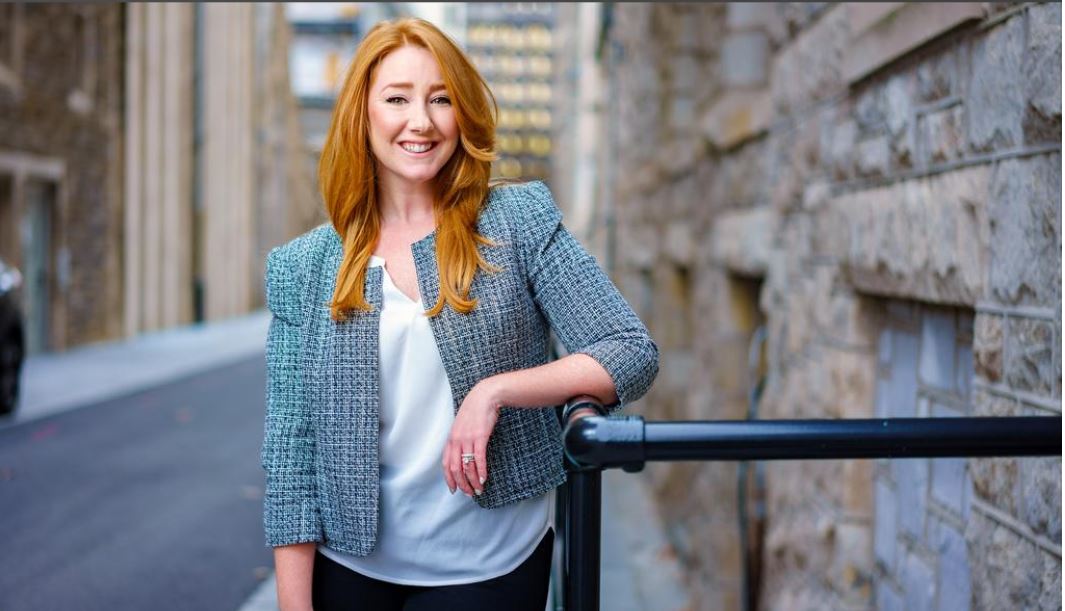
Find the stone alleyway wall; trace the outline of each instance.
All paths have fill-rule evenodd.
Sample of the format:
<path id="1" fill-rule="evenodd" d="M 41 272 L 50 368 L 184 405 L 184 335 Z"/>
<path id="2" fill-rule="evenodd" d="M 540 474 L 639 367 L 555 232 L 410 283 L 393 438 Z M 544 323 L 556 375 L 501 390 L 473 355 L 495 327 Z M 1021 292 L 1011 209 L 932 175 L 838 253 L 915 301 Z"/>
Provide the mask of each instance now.
<path id="1" fill-rule="evenodd" d="M 650 4 L 619 3 L 607 15 L 600 63 L 611 95 L 604 98 L 603 132 L 602 173 L 613 178 L 606 195 L 617 238 L 608 262 L 624 294 L 648 325 L 662 352 L 660 376 L 643 404 L 646 416 L 657 419 L 736 419 L 748 412 L 748 353 L 754 328 L 767 328 L 762 367 L 766 377 L 759 418 L 866 418 L 878 416 L 1061 415 L 1061 4 L 912 3 Z M 1061 608 L 1061 462 L 1059 457 L 955 460 L 777 462 L 765 466 L 765 532 L 750 531 L 760 565 L 759 606 L 766 609 L 880 608 L 884 609 Z M 737 506 L 737 464 L 677 464 L 648 467 L 676 551 L 686 566 L 697 608 L 740 609 L 744 589 Z"/>

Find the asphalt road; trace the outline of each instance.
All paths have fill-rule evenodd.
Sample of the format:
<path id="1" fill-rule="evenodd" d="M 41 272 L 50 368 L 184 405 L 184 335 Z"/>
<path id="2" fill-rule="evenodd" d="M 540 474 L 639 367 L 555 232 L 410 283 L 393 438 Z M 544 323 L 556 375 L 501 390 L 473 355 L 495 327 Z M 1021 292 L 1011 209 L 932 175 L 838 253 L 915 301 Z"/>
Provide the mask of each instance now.
<path id="1" fill-rule="evenodd" d="M 265 364 L 262 356 L 125 397 L 0 430 L 0 611 L 106 610 L 201 611 L 237 609 L 272 570 L 272 554 L 263 541 L 261 514 L 263 475 L 258 461 L 263 427 Z"/>

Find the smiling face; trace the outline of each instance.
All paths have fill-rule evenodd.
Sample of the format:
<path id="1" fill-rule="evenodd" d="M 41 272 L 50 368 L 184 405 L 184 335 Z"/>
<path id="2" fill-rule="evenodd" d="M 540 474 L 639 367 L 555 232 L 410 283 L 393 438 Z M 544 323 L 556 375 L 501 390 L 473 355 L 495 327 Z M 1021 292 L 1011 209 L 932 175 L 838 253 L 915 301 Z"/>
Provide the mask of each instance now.
<path id="1" fill-rule="evenodd" d="M 432 180 L 454 153 L 459 139 L 459 132 L 453 107 L 434 56 L 427 49 L 416 46 L 404 46 L 386 55 L 374 71 L 369 91 L 368 110 L 371 149 L 376 160 L 378 178 L 386 185 L 415 185 Z"/>

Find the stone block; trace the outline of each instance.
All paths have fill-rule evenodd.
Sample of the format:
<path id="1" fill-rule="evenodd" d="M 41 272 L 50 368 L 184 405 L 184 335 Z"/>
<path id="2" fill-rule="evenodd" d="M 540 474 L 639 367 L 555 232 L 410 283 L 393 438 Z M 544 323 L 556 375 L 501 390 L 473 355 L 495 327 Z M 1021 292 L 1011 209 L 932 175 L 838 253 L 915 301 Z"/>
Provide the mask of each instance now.
<path id="1" fill-rule="evenodd" d="M 1062 465 L 1060 457 L 1033 457 L 1020 460 L 1020 483 L 1022 518 L 1035 533 L 1047 537 L 1050 541 L 1061 543 L 1061 522 L 1062 514 L 1061 503 L 1062 491 L 1061 487 Z"/>
<path id="2" fill-rule="evenodd" d="M 626 245 L 619 251 L 624 265 L 640 270 L 647 270 L 652 268 L 658 259 L 659 255 L 659 237 L 657 228 L 651 225 L 640 223 L 621 223 L 619 227 L 619 242 Z"/>
<path id="3" fill-rule="evenodd" d="M 938 110 L 922 116 L 919 122 L 919 139 L 921 143 L 920 163 L 927 165 L 953 161 L 960 158 L 963 154 L 965 141 L 964 132 L 964 106 L 960 103 L 944 109 Z"/>
<path id="4" fill-rule="evenodd" d="M 822 266 L 815 271 L 815 290 L 812 313 L 814 321 L 822 337 L 830 339 L 833 343 L 857 350 L 873 350 L 875 331 L 875 305 L 869 300 L 846 289 L 844 284 L 840 279 L 838 268 Z M 861 368 L 867 366 L 871 375 L 874 369 L 870 359 L 858 358 L 850 352 L 850 360 L 862 360 Z M 853 389 L 852 396 L 857 396 L 859 391 L 863 392 L 871 387 L 863 383 Z M 869 402 L 870 393 L 862 397 L 862 404 L 872 406 Z M 847 412 L 854 413 L 855 407 L 847 407 Z M 857 378 L 850 381 L 857 386 L 860 382 Z M 848 371 L 852 367 L 843 367 Z"/>
<path id="5" fill-rule="evenodd" d="M 1061 343 L 1058 337 L 1059 325 L 1054 321 L 1023 318 L 1011 318 L 1006 339 L 1006 350 L 1005 375 L 1006 381 L 1012 388 L 1045 396 L 1052 396 L 1055 390 L 1055 382 L 1058 374 L 1055 370 L 1055 347 Z"/>
<path id="6" fill-rule="evenodd" d="M 1022 122 L 1025 110 L 1025 86 L 1022 60 L 1024 53 L 1024 18 L 1018 14 L 991 30 L 974 44 L 967 97 L 969 147 L 975 151 L 999 150 L 1020 145 L 1023 141 Z"/>
<path id="7" fill-rule="evenodd" d="M 842 4 L 826 10 L 812 26 L 804 30 L 773 57 L 770 73 L 770 80 L 775 108 L 782 114 L 789 115 L 815 102 L 831 96 L 842 90 L 845 85 L 842 75 L 843 56 L 849 42 L 846 13 Z"/>
<path id="8" fill-rule="evenodd" d="M 835 533 L 833 538 L 835 546 L 828 578 L 836 592 L 845 600 L 864 601 L 868 599 L 870 579 L 872 573 L 871 558 L 872 545 L 870 529 L 867 524 L 859 524 L 846 521 L 835 524 Z"/>
<path id="9" fill-rule="evenodd" d="M 896 171 L 912 167 L 915 145 L 915 127 L 911 118 L 914 114 L 913 101 L 916 94 L 914 80 L 909 72 L 892 76 L 884 87 L 884 112 L 885 126 L 890 139 L 892 164 Z"/>
<path id="10" fill-rule="evenodd" d="M 860 355 L 851 350 L 826 350 L 824 357 L 819 360 L 818 366 L 824 371 L 825 383 L 819 387 L 820 394 L 816 401 L 820 408 L 822 417 L 862 418 L 872 417 L 874 401 L 875 365 L 872 355 Z"/>
<path id="11" fill-rule="evenodd" d="M 948 391 L 952 390 L 955 384 L 954 362 L 955 358 L 955 317 L 953 311 L 937 308 L 926 310 L 922 317 L 919 373 L 922 383 Z"/>
<path id="12" fill-rule="evenodd" d="M 831 203 L 846 220 L 848 247 L 846 265 L 851 283 L 862 291 L 942 303 L 972 304 L 984 294 L 989 233 L 986 216 L 986 202 L 989 171 L 986 166 L 976 166 L 933 176 L 840 196 Z"/>
<path id="13" fill-rule="evenodd" d="M 690 131 L 695 121 L 695 101 L 693 97 L 679 94 L 674 96 L 670 103 L 670 127 L 675 130 L 682 131 Z"/>
<path id="14" fill-rule="evenodd" d="M 762 276 L 766 274 L 768 267 L 769 252 L 778 222 L 778 215 L 773 209 L 765 206 L 756 208 L 718 215 L 712 231 L 713 261 L 735 272 Z"/>
<path id="15" fill-rule="evenodd" d="M 958 69 L 958 56 L 960 51 L 954 47 L 950 47 L 941 52 L 926 59 L 918 67 L 916 71 L 916 102 L 927 103 L 942 99 L 956 93 L 958 83 L 960 79 Z"/>
<path id="16" fill-rule="evenodd" d="M 932 469 L 931 492 L 933 499 L 943 506 L 949 509 L 962 519 L 967 519 L 969 508 L 969 492 L 970 484 L 967 473 L 967 458 L 933 458 L 931 462 Z M 936 418 L 965 416 L 962 412 L 934 403 L 931 416 Z"/>
<path id="17" fill-rule="evenodd" d="M 937 520 L 935 522 L 934 545 L 937 556 L 938 569 L 935 608 L 941 611 L 955 611 L 969 608 L 971 595 L 970 571 L 967 546 L 964 534 L 945 522 Z"/>
<path id="18" fill-rule="evenodd" d="M 764 183 L 764 169 L 766 161 L 764 156 L 765 146 L 760 142 L 752 141 L 722 159 L 719 165 L 715 196 L 722 199 L 721 204 L 730 208 L 742 207 L 746 208 L 764 204 L 767 191 Z"/>
<path id="19" fill-rule="evenodd" d="M 881 177 L 889 174 L 891 153 L 888 136 L 878 136 L 866 139 L 858 143 L 856 159 L 856 167 L 858 175 L 864 177 Z"/>
<path id="20" fill-rule="evenodd" d="M 760 135 L 767 129 L 772 118 L 772 107 L 768 89 L 760 89 L 755 91 L 745 90 L 728 90 L 714 102 L 700 121 L 703 132 L 716 149 L 729 149 Z"/>
<path id="21" fill-rule="evenodd" d="M 694 247 L 693 228 L 690 222 L 671 222 L 666 225 L 662 246 L 663 253 L 667 259 L 679 265 L 690 266 L 693 261 Z"/>
<path id="22" fill-rule="evenodd" d="M 848 27 L 852 37 L 856 37 L 872 28 L 879 22 L 889 17 L 903 7 L 905 3 L 901 2 L 880 2 L 876 3 L 854 3 L 847 6 Z"/>
<path id="23" fill-rule="evenodd" d="M 873 462 L 869 460 L 848 460 L 843 462 L 843 511 L 849 518 L 862 520 L 866 523 L 874 514 L 874 491 Z"/>
<path id="24" fill-rule="evenodd" d="M 673 181 L 693 171 L 704 143 L 695 130 L 690 133 L 675 134 L 674 138 L 661 145 L 655 159 L 656 166 L 656 179 L 655 184 L 662 180 Z"/>
<path id="25" fill-rule="evenodd" d="M 1040 550 L 1042 562 L 1041 580 L 1037 605 L 1039 609 L 1054 610 L 1060 609 L 1062 605 L 1062 560 L 1060 555 L 1055 555 L 1046 551 Z"/>
<path id="26" fill-rule="evenodd" d="M 726 36 L 721 49 L 721 76 L 726 88 L 757 87 L 766 84 L 769 58 L 769 39 L 766 33 L 758 31 L 732 32 Z"/>
<path id="27" fill-rule="evenodd" d="M 993 458 L 976 458 L 970 459 L 969 466 L 974 492 L 978 496 L 1011 513 L 1015 512 L 1018 490 L 1018 479 L 1019 463 L 1018 459 L 1010 457 L 995 457 Z"/>
<path id="28" fill-rule="evenodd" d="M 703 200 L 707 194 L 699 191 L 694 171 L 670 182 L 665 215 L 656 214 L 654 220 L 661 220 L 665 216 L 672 219 L 683 219 L 694 228 L 699 228 L 703 226 L 704 220 L 699 213 L 700 208 L 705 207 Z"/>
<path id="29" fill-rule="evenodd" d="M 848 82 L 858 81 L 903 55 L 962 23 L 983 17 L 983 9 L 980 3 L 855 3 L 847 5 L 851 37 L 843 66 L 843 74 Z"/>
<path id="30" fill-rule="evenodd" d="M 1027 305 L 1058 308 L 1061 304 L 1061 157 L 1057 154 L 1004 161 L 997 165 L 991 179 L 989 208 L 990 230 L 990 295 L 998 302 L 1011 305 Z"/>
<path id="31" fill-rule="evenodd" d="M 984 312 L 980 312 L 975 315 L 974 326 L 973 351 L 974 368 L 977 375 L 990 382 L 996 382 L 1001 379 L 1003 371 L 1004 331 L 1005 318 L 1001 316 Z"/>
<path id="32" fill-rule="evenodd" d="M 969 458 L 969 472 L 974 494 L 995 506 L 1013 515 L 1017 514 L 1020 495 L 1019 478 L 1019 459 L 1015 457 L 994 457 L 990 458 Z M 976 390 L 973 394 L 972 404 L 974 417 L 991 416 L 1017 416 L 1022 415 L 1015 399 L 1001 397 L 982 390 Z"/>
<path id="33" fill-rule="evenodd" d="M 674 95 L 681 92 L 687 93 L 695 91 L 697 82 L 706 76 L 701 71 L 698 62 L 694 56 L 690 54 L 676 54 L 670 60 L 669 69 L 670 85 Z"/>
<path id="34" fill-rule="evenodd" d="M 1026 103 L 1023 124 L 1024 137 L 1027 143 L 1061 143 L 1062 77 L 1061 49 L 1062 45 L 1061 18 L 1061 2 L 1033 5 L 1028 10 L 1028 30 L 1027 47 L 1023 63 L 1024 92 Z"/>
<path id="35" fill-rule="evenodd" d="M 934 608 L 935 586 L 934 568 L 918 555 L 911 552 L 904 555 L 899 577 L 904 594 L 905 608 L 909 611 L 930 611 Z"/>
<path id="36" fill-rule="evenodd" d="M 1016 398 L 997 394 L 983 389 L 975 389 L 973 395 L 971 403 L 974 416 L 1014 416 L 1033 415 L 1025 412 Z"/>
<path id="37" fill-rule="evenodd" d="M 966 538 L 969 549 L 970 576 L 972 591 L 972 607 L 978 609 L 1056 609 L 1057 606 L 1041 604 L 1046 598 L 1055 599 L 1058 607 L 1061 603 L 1060 587 L 1048 597 L 1043 590 L 1046 581 L 1043 555 L 1034 543 L 979 512 L 974 511 L 966 527 Z M 1056 558 L 1058 580 L 1060 580 L 1060 558 Z"/>
<path id="38" fill-rule="evenodd" d="M 895 459 L 892 464 L 897 488 L 898 508 L 897 506 L 899 531 L 919 541 L 923 539 L 927 508 L 927 497 L 929 478 L 929 459 L 917 458 Z"/>
<path id="39" fill-rule="evenodd" d="M 855 158 L 854 151 L 858 134 L 857 123 L 852 119 L 848 118 L 829 128 L 827 139 L 828 145 L 827 164 L 833 178 L 839 181 L 850 179 L 854 172 L 854 162 Z"/>

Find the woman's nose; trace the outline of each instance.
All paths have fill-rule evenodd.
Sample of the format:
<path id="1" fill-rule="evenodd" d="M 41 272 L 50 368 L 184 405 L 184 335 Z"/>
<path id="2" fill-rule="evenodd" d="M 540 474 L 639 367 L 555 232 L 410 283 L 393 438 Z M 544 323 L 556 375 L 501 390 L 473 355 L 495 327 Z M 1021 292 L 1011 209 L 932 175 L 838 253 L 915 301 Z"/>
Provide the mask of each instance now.
<path id="1" fill-rule="evenodd" d="M 409 120 L 409 127 L 414 131 L 429 131 L 433 126 L 426 108 L 422 105 L 416 105 L 412 105 L 412 113 Z"/>

